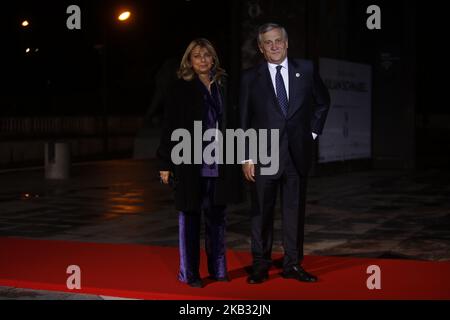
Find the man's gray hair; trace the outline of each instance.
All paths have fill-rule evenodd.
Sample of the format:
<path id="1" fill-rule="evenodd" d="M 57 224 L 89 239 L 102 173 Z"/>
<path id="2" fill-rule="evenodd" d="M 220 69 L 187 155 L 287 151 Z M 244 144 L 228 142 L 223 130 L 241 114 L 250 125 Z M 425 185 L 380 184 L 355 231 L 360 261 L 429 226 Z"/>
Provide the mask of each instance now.
<path id="1" fill-rule="evenodd" d="M 270 31 L 274 29 L 280 29 L 282 33 L 283 38 L 286 40 L 288 40 L 288 35 L 284 27 L 278 24 L 274 23 L 267 23 L 263 25 L 261 25 L 258 29 L 258 34 L 257 39 L 258 43 L 261 43 L 262 41 L 262 35 L 265 33 Z"/>

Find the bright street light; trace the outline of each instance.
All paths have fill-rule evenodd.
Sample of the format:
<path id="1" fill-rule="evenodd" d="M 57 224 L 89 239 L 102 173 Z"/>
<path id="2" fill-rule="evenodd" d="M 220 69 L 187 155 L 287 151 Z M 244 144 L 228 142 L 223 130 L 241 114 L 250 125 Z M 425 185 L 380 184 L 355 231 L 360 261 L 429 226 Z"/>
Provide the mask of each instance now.
<path id="1" fill-rule="evenodd" d="M 118 17 L 118 20 L 123 21 L 125 21 L 129 19 L 131 14 L 130 11 L 126 11 L 122 12 Z"/>
<path id="2" fill-rule="evenodd" d="M 28 27 L 29 26 L 29 22 L 27 20 L 23 20 L 25 21 L 22 21 L 21 25 L 23 26 L 21 27 Z"/>

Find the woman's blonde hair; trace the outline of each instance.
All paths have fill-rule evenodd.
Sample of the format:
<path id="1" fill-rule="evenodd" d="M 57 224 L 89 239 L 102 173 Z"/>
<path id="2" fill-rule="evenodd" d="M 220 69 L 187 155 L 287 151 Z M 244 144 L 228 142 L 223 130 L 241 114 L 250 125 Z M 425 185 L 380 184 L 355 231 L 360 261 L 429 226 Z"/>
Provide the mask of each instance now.
<path id="1" fill-rule="evenodd" d="M 188 46 L 182 58 L 179 69 L 177 73 L 178 77 L 183 79 L 187 81 L 191 81 L 195 77 L 195 72 L 192 67 L 191 60 L 190 60 L 193 49 L 198 46 L 201 48 L 206 48 L 211 55 L 213 59 L 213 65 L 211 70 L 213 73 L 213 82 L 217 82 L 220 84 L 224 75 L 226 75 L 225 70 L 221 68 L 218 56 L 216 51 L 210 41 L 203 38 L 199 38 L 192 41 Z"/>

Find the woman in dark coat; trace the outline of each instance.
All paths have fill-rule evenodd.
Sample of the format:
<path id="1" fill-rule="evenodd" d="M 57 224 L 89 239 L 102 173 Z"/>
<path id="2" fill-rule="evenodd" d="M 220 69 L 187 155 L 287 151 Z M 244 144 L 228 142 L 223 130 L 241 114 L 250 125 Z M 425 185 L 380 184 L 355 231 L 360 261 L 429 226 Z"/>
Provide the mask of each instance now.
<path id="1" fill-rule="evenodd" d="M 225 242 L 225 205 L 229 202 L 232 188 L 231 174 L 227 174 L 228 167 L 216 161 L 208 165 L 203 158 L 198 164 L 194 162 L 194 144 L 199 143 L 202 152 L 206 146 L 202 138 L 194 135 L 194 121 L 201 121 L 202 136 L 206 129 L 221 130 L 225 140 L 226 114 L 225 71 L 221 68 L 217 54 L 211 43 L 205 39 L 196 39 L 189 44 L 183 56 L 178 73 L 178 79 L 168 92 L 165 102 L 165 114 L 161 139 L 157 154 L 159 161 L 160 179 L 165 184 L 172 184 L 175 191 L 175 202 L 176 208 L 179 212 L 179 235 L 180 267 L 178 276 L 179 280 L 193 287 L 203 287 L 199 272 L 200 254 L 200 225 L 202 212 L 205 220 L 205 245 L 208 261 L 208 270 L 210 278 L 220 281 L 228 281 Z M 190 162 L 178 164 L 172 157 L 172 148 L 180 142 L 170 140 L 175 129 L 182 129 L 190 134 Z M 216 135 L 212 139 L 218 141 Z"/>

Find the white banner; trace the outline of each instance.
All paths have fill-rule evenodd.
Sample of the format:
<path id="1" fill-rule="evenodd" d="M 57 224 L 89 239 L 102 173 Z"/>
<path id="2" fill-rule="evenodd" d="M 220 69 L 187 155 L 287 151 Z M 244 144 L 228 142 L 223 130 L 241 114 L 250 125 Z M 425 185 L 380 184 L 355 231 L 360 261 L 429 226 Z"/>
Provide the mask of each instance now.
<path id="1" fill-rule="evenodd" d="M 371 158 L 371 91 L 372 87 L 371 76 L 371 66 L 344 61 L 325 58 L 320 58 L 319 62 L 321 77 L 329 90 L 331 98 L 331 106 L 323 132 L 319 139 L 319 163 L 357 159 Z"/>

